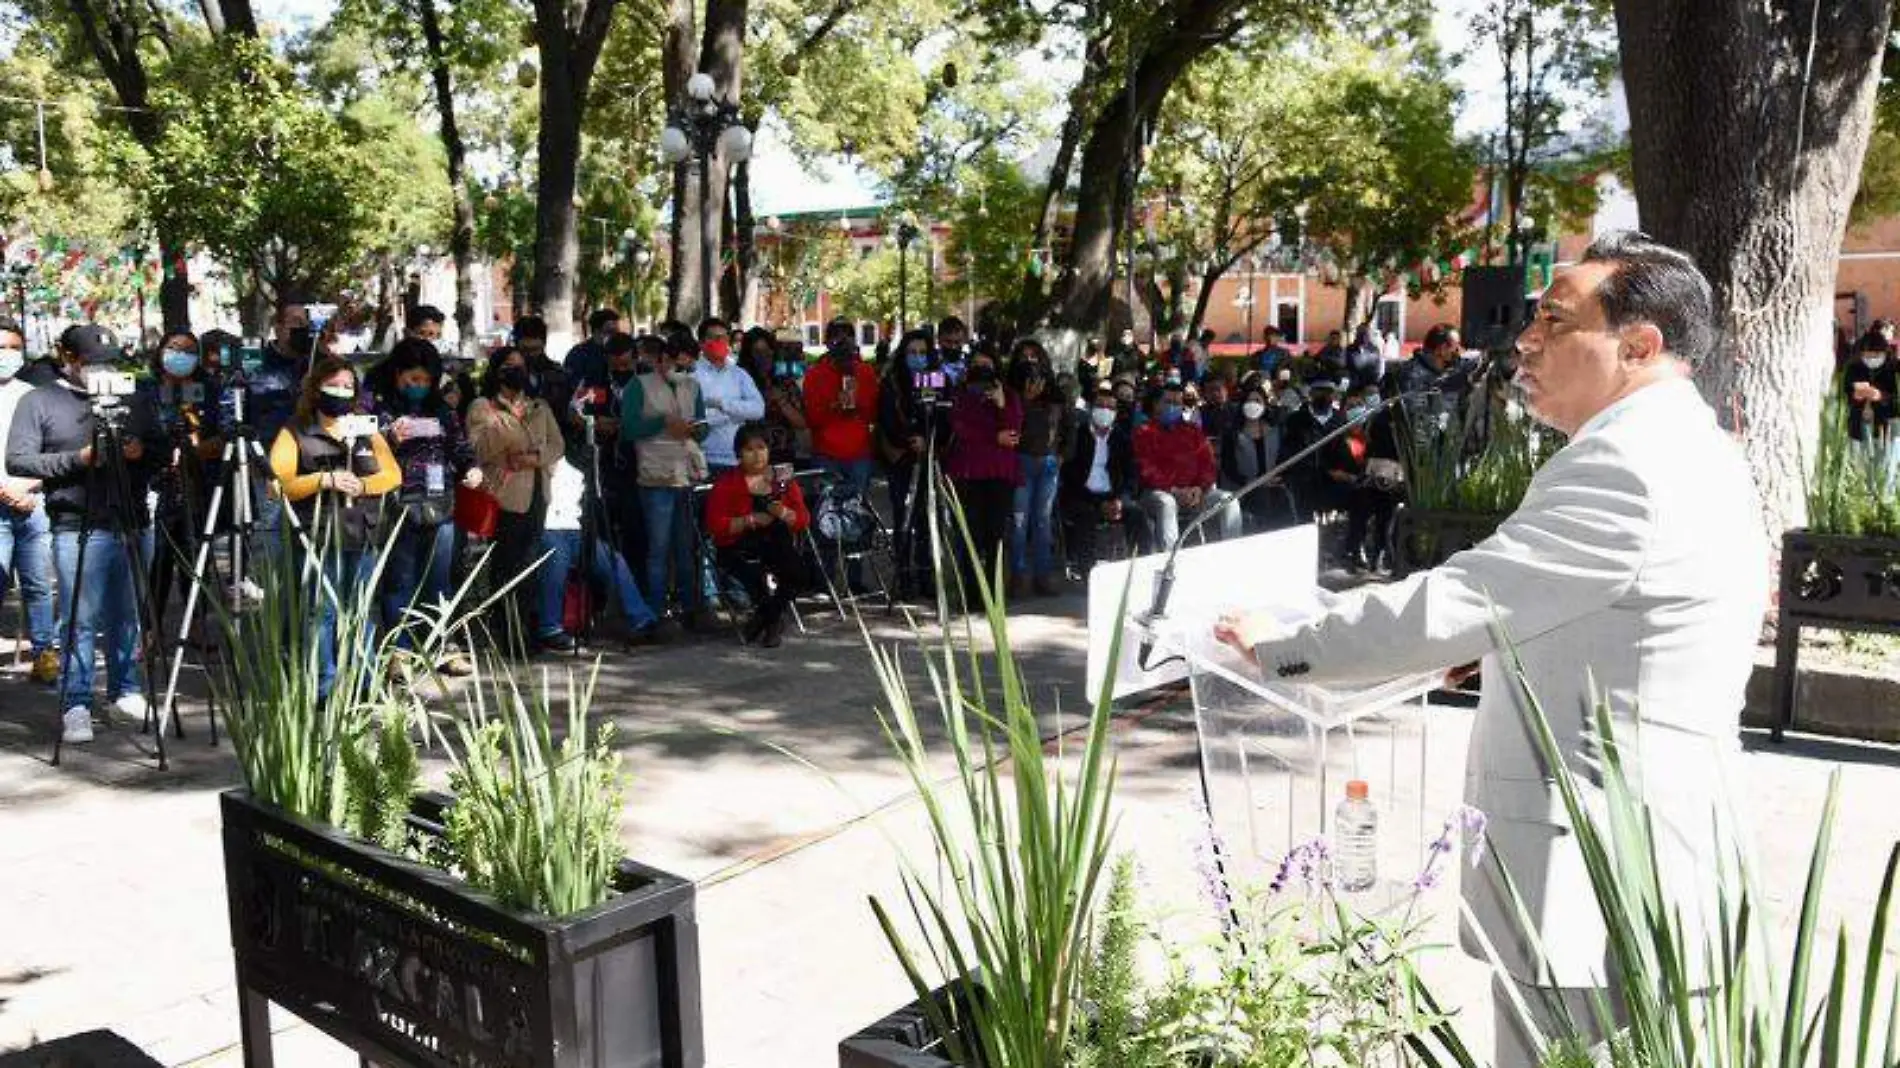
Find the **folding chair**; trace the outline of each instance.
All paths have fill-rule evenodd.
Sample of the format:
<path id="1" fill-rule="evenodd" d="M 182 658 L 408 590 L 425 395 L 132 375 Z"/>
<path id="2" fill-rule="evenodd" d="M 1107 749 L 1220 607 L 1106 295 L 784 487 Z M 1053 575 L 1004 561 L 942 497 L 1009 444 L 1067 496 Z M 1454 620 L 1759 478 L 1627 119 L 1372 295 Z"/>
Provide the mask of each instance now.
<path id="1" fill-rule="evenodd" d="M 894 611 L 896 602 L 893 578 L 879 562 L 879 557 L 890 558 L 892 542 L 890 528 L 867 494 L 860 494 L 827 471 L 816 469 L 793 474 L 800 484 L 812 519 L 805 532 L 806 547 L 842 620 L 848 618 L 846 604 L 856 605 L 862 597 L 848 590 L 841 592 L 833 569 L 845 571 L 853 564 L 868 570 L 884 600 L 887 613 Z"/>

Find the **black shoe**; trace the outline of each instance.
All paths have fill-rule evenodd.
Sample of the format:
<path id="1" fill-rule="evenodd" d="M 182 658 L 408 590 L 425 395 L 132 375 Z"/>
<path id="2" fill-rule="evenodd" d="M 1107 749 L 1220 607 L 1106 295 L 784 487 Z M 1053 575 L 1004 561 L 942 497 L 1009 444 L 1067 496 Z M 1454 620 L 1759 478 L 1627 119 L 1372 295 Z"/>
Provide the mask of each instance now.
<path id="1" fill-rule="evenodd" d="M 630 650 L 664 643 L 668 638 L 662 623 L 656 622 L 628 632 L 623 644 Z"/>
<path id="2" fill-rule="evenodd" d="M 543 636 L 538 639 L 538 648 L 543 652 L 567 654 L 575 652 L 578 648 L 578 643 L 574 636 L 564 631 L 555 634 Z"/>
<path id="3" fill-rule="evenodd" d="M 682 629 L 680 624 L 677 620 L 666 616 L 642 632 L 649 635 L 649 644 L 665 644 L 677 640 L 682 634 Z"/>

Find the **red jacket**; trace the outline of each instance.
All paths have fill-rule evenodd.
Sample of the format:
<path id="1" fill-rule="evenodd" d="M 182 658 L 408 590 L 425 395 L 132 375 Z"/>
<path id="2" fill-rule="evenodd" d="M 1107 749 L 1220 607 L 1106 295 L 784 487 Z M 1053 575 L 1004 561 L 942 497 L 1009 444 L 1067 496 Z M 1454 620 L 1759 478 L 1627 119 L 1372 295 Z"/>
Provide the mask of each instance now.
<path id="1" fill-rule="evenodd" d="M 752 496 L 743 469 L 734 469 L 720 476 L 709 493 L 706 508 L 706 525 L 717 547 L 728 547 L 738 542 L 743 535 L 731 533 L 732 520 L 754 513 Z M 779 495 L 779 501 L 794 513 L 791 529 L 795 534 L 809 526 L 810 518 L 798 481 L 792 480 Z"/>
<path id="2" fill-rule="evenodd" d="M 812 435 L 813 452 L 816 456 L 832 460 L 851 461 L 868 458 L 872 451 L 872 427 L 878 412 L 878 384 L 875 369 L 860 360 L 855 366 L 856 408 L 846 412 L 835 407 L 842 389 L 843 377 L 833 360 L 827 358 L 814 365 L 807 374 L 803 385 L 806 419 Z"/>
<path id="3" fill-rule="evenodd" d="M 1135 430 L 1134 451 L 1141 488 L 1165 491 L 1188 486 L 1211 488 L 1216 484 L 1218 471 L 1212 447 L 1199 425 L 1181 422 L 1169 430 L 1152 421 Z"/>

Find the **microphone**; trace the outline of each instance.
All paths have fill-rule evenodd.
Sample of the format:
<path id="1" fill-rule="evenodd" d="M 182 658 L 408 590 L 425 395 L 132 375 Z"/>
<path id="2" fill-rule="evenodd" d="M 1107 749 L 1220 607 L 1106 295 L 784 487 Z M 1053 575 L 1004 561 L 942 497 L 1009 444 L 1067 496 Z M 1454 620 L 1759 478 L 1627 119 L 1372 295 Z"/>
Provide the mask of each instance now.
<path id="1" fill-rule="evenodd" d="M 1361 426 L 1398 404 L 1441 394 L 1441 388 L 1431 387 L 1397 394 L 1384 399 L 1316 439 L 1291 457 L 1278 463 L 1237 490 L 1227 505 L 1237 507 L 1244 498 L 1300 463 L 1323 447 L 1356 427 Z M 1193 534 L 1214 516 L 1215 510 L 1205 508 L 1183 529 L 1169 550 L 1163 567 L 1156 575 L 1150 608 L 1136 617 L 1146 628 L 1165 618 L 1175 581 L 1176 559 L 1181 548 Z M 1149 663 L 1154 643 L 1151 635 L 1145 635 L 1139 644 L 1138 665 L 1142 671 L 1154 670 Z"/>

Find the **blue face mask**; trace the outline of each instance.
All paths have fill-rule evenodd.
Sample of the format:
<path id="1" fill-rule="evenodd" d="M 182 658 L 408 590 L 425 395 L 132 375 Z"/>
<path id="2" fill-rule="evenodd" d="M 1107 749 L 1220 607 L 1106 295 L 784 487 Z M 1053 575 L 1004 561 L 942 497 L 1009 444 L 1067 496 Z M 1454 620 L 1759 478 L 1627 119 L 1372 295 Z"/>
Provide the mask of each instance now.
<path id="1" fill-rule="evenodd" d="M 1179 425 L 1182 420 L 1182 412 L 1179 407 L 1172 405 L 1164 405 L 1159 408 L 1157 417 L 1161 426 L 1170 428 Z"/>
<path id="2" fill-rule="evenodd" d="M 929 355 L 925 353 L 912 352 L 906 354 L 906 363 L 909 370 L 913 372 L 921 372 L 927 370 L 929 366 Z"/>
<path id="3" fill-rule="evenodd" d="M 162 357 L 162 365 L 167 374 L 179 378 L 188 377 L 196 371 L 200 360 L 196 353 L 180 351 L 166 351 Z"/>
<path id="4" fill-rule="evenodd" d="M 428 398 L 431 387 L 427 384 L 411 384 L 402 384 L 400 391 L 403 399 L 412 404 L 420 404 Z"/>

